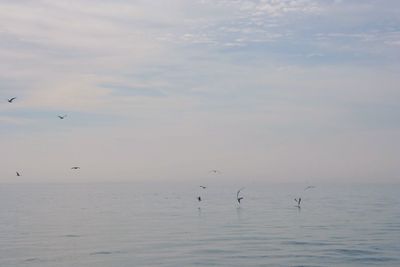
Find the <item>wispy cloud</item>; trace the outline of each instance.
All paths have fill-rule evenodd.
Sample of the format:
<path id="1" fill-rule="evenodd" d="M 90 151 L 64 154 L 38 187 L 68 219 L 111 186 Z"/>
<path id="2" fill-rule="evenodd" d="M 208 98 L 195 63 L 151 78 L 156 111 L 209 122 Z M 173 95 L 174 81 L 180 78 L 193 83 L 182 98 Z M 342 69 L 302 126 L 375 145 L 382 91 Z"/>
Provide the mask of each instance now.
<path id="1" fill-rule="evenodd" d="M 24 125 L 33 123 L 33 120 L 22 117 L 10 116 L 0 116 L 0 124 L 7 125 L 7 124 L 14 125 Z"/>

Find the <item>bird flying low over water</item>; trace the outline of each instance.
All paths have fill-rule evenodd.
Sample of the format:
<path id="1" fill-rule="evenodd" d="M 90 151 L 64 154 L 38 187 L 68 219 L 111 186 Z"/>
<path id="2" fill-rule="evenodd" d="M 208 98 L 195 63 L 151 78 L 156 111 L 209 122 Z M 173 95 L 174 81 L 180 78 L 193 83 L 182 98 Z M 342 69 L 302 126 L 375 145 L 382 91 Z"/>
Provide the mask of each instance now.
<path id="1" fill-rule="evenodd" d="M 208 187 L 204 186 L 199 186 L 203 189 L 206 189 Z"/>
<path id="2" fill-rule="evenodd" d="M 16 177 L 17 175 L 18 177 L 22 175 L 17 171 L 16 173 Z"/>
<path id="3" fill-rule="evenodd" d="M 16 97 L 14 97 L 6 100 L 10 103 L 12 103 L 16 98 Z"/>
<path id="4" fill-rule="evenodd" d="M 300 208 L 301 198 L 297 199 L 296 197 L 294 200 L 297 204 L 296 208 L 297 207 Z"/>
<path id="5" fill-rule="evenodd" d="M 305 191 L 309 189 L 312 189 L 316 187 L 314 186 L 308 186 L 303 190 Z"/>
<path id="6" fill-rule="evenodd" d="M 237 200 L 240 205 L 241 201 L 244 197 L 240 197 L 242 196 L 239 197 L 240 192 L 242 192 L 240 191 L 244 189 L 244 187 L 240 189 L 237 191 Z"/>
<path id="7" fill-rule="evenodd" d="M 68 116 L 66 115 L 58 115 L 59 120 L 60 119 L 63 119 Z"/>
<path id="8" fill-rule="evenodd" d="M 80 169 L 80 167 L 76 166 L 70 168 L 74 170 Z"/>

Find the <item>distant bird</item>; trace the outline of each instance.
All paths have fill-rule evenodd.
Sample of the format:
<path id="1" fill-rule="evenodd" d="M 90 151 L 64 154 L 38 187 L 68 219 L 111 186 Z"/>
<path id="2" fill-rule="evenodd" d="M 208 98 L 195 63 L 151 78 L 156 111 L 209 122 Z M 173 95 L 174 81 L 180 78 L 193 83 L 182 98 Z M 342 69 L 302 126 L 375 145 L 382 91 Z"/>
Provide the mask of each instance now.
<path id="1" fill-rule="evenodd" d="M 208 187 L 204 186 L 199 186 L 203 189 L 206 189 Z"/>
<path id="2" fill-rule="evenodd" d="M 237 191 L 237 200 L 240 205 L 241 201 L 244 197 L 239 197 L 239 195 L 242 189 L 243 191 L 244 188 L 244 187 L 240 189 Z"/>
<path id="3" fill-rule="evenodd" d="M 198 202 L 201 202 L 202 200 L 200 196 L 197 197 Z"/>
<path id="4" fill-rule="evenodd" d="M 301 200 L 301 198 L 297 199 L 296 197 L 294 200 L 297 204 L 296 208 L 297 207 L 300 208 Z"/>
<path id="5" fill-rule="evenodd" d="M 18 177 L 22 175 L 17 171 L 16 174 Z"/>
<path id="6" fill-rule="evenodd" d="M 76 166 L 75 166 L 70 169 L 76 170 L 81 168 L 77 166 Z"/>
<path id="7" fill-rule="evenodd" d="M 66 115 L 62 115 L 64 116 L 58 115 L 58 118 L 63 119 L 66 117 L 68 116 Z"/>
<path id="8" fill-rule="evenodd" d="M 312 189 L 316 187 L 314 186 L 308 186 L 303 190 L 305 191 L 309 189 Z"/>
<path id="9" fill-rule="evenodd" d="M 216 173 L 214 174 L 222 173 L 218 170 L 212 170 L 208 172 L 212 173 Z"/>
<path id="10" fill-rule="evenodd" d="M 15 97 L 14 97 L 10 99 L 7 99 L 8 102 L 11 103 L 17 98 Z"/>

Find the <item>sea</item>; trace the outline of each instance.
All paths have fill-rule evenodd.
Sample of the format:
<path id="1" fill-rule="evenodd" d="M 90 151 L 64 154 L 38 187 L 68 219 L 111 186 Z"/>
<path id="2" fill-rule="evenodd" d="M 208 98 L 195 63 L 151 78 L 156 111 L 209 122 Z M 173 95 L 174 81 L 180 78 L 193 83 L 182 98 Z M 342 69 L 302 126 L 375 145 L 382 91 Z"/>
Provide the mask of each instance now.
<path id="1" fill-rule="evenodd" d="M 314 267 L 343 266 L 347 267 L 384 266 L 400 267 L 400 185 L 358 184 L 320 185 L 304 191 L 306 185 L 288 184 L 213 185 L 189 183 L 170 183 L 165 181 L 151 184 L 127 183 L 0 184 L 0 267 L 103 267 L 158 266 L 169 267 L 192 266 L 271 266 Z M 245 187 L 240 193 L 243 198 L 240 204 L 236 201 L 238 188 Z M 303 198 L 299 209 L 294 198 Z M 203 199 L 200 203 L 197 199 L 198 195 Z M 208 186 L 203 190 L 200 185 Z"/>

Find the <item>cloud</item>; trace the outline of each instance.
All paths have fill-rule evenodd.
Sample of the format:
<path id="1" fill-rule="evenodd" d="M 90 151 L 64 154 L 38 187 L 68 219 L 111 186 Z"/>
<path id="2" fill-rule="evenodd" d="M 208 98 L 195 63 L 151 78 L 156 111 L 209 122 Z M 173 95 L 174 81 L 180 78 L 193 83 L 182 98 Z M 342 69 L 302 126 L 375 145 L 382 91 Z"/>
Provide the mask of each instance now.
<path id="1" fill-rule="evenodd" d="M 28 119 L 23 117 L 9 116 L 0 116 L 0 124 L 2 125 L 6 124 L 15 125 L 21 125 L 32 124 L 34 121 L 32 119 Z"/>
<path id="2" fill-rule="evenodd" d="M 262 14 L 266 14 L 270 16 L 281 16 L 287 13 L 299 12 L 304 13 L 314 13 L 318 12 L 321 8 L 316 1 L 304 0 L 294 0 L 296 1 L 291 0 L 283 1 L 265 0 L 259 2 L 255 7 L 256 13 L 254 14 L 258 15 Z"/>

